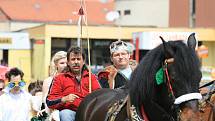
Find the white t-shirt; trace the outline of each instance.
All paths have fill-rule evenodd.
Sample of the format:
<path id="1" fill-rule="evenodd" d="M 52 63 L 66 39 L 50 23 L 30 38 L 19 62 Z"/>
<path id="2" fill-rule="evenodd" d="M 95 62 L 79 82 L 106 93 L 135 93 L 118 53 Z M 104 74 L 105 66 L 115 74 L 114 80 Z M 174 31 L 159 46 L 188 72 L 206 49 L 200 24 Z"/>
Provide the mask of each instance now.
<path id="1" fill-rule="evenodd" d="M 130 66 L 128 68 L 121 70 L 118 71 L 123 74 L 129 81 L 131 76 L 132 70 Z"/>
<path id="2" fill-rule="evenodd" d="M 31 102 L 32 96 L 27 92 L 23 90 L 21 90 L 19 94 L 15 94 L 15 95 L 9 92 L 9 89 L 6 87 L 4 91 L 5 92 L 4 94 L 0 96 L 0 121 L 28 121 L 30 120 L 31 106 Z"/>

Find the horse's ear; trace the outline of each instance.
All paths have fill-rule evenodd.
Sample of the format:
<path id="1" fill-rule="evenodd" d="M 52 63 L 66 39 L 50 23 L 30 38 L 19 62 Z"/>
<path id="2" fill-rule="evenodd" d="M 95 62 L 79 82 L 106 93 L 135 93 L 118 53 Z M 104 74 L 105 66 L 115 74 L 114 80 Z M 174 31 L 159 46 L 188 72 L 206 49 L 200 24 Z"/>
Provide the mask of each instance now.
<path id="1" fill-rule="evenodd" d="M 162 38 L 164 37 L 159 36 L 163 43 L 164 45 L 166 41 Z"/>
<path id="2" fill-rule="evenodd" d="M 162 38 L 164 37 L 159 36 L 162 41 L 164 49 L 165 57 L 167 53 L 166 46 L 166 41 Z"/>
<path id="3" fill-rule="evenodd" d="M 196 42 L 195 33 L 192 33 L 188 38 L 188 39 L 187 43 L 188 47 L 193 48 L 191 49 L 195 50 L 196 44 Z"/>

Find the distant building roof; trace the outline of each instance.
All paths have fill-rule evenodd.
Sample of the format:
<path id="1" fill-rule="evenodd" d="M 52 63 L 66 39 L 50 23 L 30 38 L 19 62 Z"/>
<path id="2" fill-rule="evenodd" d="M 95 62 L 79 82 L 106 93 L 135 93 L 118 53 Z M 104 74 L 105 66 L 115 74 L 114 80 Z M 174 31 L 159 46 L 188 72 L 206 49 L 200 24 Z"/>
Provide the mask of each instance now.
<path id="1" fill-rule="evenodd" d="M 13 21 L 23 21 L 30 22 L 59 23 L 68 23 L 77 24 L 78 18 L 78 11 L 81 5 L 81 4 L 80 0 L 0 0 L 0 21 L 10 20 Z M 92 25 L 107 24 L 112 24 L 112 22 L 107 21 L 105 18 L 107 12 L 113 10 L 114 4 L 113 0 L 105 0 L 108 2 L 102 2 L 102 0 L 83 0 L 86 4 L 87 14 L 88 24 Z"/>

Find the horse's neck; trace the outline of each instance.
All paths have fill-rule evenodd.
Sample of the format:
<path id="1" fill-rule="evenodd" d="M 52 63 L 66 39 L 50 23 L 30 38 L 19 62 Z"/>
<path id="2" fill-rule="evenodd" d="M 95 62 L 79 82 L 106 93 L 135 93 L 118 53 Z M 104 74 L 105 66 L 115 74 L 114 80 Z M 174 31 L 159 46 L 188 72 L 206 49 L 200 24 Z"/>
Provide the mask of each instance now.
<path id="1" fill-rule="evenodd" d="M 158 90 L 150 95 L 152 97 L 146 98 L 146 101 L 144 103 L 145 112 L 149 115 L 149 119 L 151 119 L 163 121 L 167 120 L 171 121 L 177 118 L 177 109 L 175 108 L 173 108 L 173 102 L 171 98 L 169 97 L 167 88 L 166 89 L 165 85 L 161 86 L 160 86 Z M 165 120 L 160 120 L 160 119 L 164 119 Z"/>
<path id="2" fill-rule="evenodd" d="M 148 105 L 148 104 L 144 106 L 145 110 L 145 111 L 148 115 L 149 119 L 153 120 L 154 121 L 158 121 L 156 120 L 163 121 L 168 121 L 166 120 L 170 121 L 174 121 L 177 117 L 177 114 L 173 113 L 176 111 L 169 112 L 163 107 L 158 104 L 157 102 L 151 101 L 150 105 Z"/>

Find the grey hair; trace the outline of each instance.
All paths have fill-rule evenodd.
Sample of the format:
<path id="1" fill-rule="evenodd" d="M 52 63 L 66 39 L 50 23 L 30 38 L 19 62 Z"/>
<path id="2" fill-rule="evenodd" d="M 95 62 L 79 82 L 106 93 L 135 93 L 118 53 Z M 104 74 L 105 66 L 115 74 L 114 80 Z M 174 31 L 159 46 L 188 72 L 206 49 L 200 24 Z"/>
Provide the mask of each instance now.
<path id="1" fill-rule="evenodd" d="M 65 58 L 67 58 L 67 52 L 63 51 L 60 51 L 56 52 L 52 58 L 50 66 L 50 74 L 49 72 L 50 76 L 54 76 L 57 72 L 57 68 L 56 65 L 60 59 Z"/>

